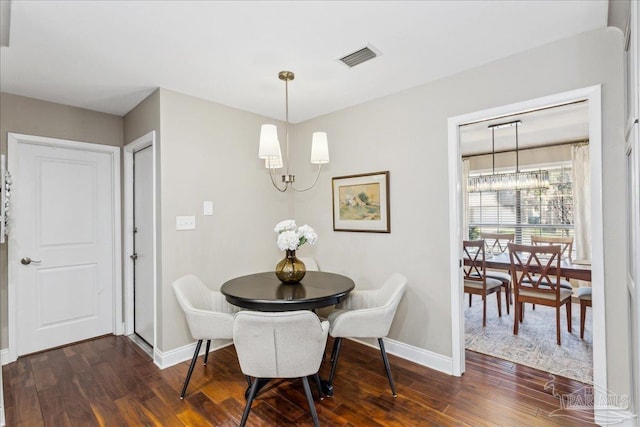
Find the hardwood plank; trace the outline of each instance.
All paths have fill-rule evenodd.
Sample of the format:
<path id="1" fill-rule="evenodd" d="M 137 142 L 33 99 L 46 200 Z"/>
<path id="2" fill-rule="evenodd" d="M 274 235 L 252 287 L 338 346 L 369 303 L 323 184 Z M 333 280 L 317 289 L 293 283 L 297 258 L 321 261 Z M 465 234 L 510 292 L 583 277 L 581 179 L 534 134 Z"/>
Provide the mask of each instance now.
<path id="1" fill-rule="evenodd" d="M 151 359 L 125 337 L 107 336 L 24 357 L 3 367 L 6 421 L 8 426 L 176 426 L 238 426 L 244 409 L 246 381 L 239 367 L 233 345 L 210 354 L 207 367 L 199 359 L 185 400 L 178 399 L 189 361 L 161 370 L 156 367 Z M 311 385 L 320 422 L 322 426 L 413 426 L 452 425 L 491 426 L 500 425 L 583 426 L 592 421 L 592 414 L 580 412 L 567 414 L 591 417 L 586 420 L 552 416 L 561 408 L 558 396 L 586 392 L 584 383 L 556 376 L 551 389 L 549 373 L 472 352 L 467 352 L 467 370 L 463 377 L 453 377 L 390 355 L 392 370 L 399 396 L 393 399 L 378 350 L 346 339 L 341 352 L 333 396 L 320 401 L 315 384 Z M 303 426 L 312 425 L 307 401 L 299 381 L 273 380 L 261 391 L 253 405 L 248 424 L 254 426 L 290 425 Z M 328 377 L 330 365 L 327 356 L 320 370 L 322 378 Z"/>

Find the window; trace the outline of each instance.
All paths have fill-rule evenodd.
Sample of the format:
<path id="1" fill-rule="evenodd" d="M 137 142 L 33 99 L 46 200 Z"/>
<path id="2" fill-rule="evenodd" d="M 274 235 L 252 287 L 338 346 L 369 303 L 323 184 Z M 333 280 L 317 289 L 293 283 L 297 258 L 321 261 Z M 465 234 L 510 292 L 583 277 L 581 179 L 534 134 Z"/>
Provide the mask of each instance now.
<path id="1" fill-rule="evenodd" d="M 516 243 L 531 244 L 531 235 L 562 237 L 574 237 L 572 175 L 571 162 L 564 162 L 541 166 L 549 171 L 550 181 L 550 188 L 542 190 L 507 190 L 467 193 L 468 201 L 468 238 L 473 239 L 478 238 L 479 232 L 502 233 L 514 233 Z M 478 173 L 471 172 L 468 176 L 478 176 Z"/>

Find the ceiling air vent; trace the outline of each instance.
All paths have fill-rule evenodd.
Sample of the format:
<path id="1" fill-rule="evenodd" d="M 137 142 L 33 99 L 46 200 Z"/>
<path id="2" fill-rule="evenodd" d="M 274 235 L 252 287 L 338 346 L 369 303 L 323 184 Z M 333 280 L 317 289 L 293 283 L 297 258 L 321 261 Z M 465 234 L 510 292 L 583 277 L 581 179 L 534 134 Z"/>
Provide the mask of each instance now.
<path id="1" fill-rule="evenodd" d="M 376 57 L 377 53 L 369 47 L 365 47 L 361 49 L 345 56 L 339 59 L 339 60 L 350 68 L 360 64 Z"/>

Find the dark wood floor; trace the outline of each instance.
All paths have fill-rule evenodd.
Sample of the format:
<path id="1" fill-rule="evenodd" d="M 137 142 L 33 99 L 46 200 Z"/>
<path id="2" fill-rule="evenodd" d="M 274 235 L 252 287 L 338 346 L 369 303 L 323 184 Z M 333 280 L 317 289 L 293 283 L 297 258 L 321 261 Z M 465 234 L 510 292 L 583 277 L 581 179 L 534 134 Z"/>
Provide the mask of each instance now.
<path id="1" fill-rule="evenodd" d="M 179 394 L 188 366 L 188 361 L 160 371 L 142 351 L 125 337 L 109 336 L 23 357 L 3 368 L 5 407 L 8 426 L 237 426 L 244 406 L 245 379 L 240 370 L 233 345 L 209 355 L 209 364 L 204 368 L 201 357 L 195 370 L 185 400 L 179 400 Z M 452 377 L 393 356 L 390 359 L 399 396 L 392 398 L 378 351 L 345 339 L 335 382 L 335 396 L 315 402 L 322 426 L 405 426 L 450 425 L 555 426 L 586 425 L 585 421 L 562 417 L 549 417 L 550 412 L 561 409 L 559 399 L 545 388 L 549 374 L 473 352 L 467 352 L 467 371 L 462 377 Z M 274 381 L 259 396 L 252 408 L 248 425 L 266 426 L 283 425 L 312 425 L 301 382 Z M 557 394 L 584 393 L 584 384 L 559 377 L 555 382 Z M 326 378 L 329 368 L 325 361 L 320 375 Z M 580 418 L 584 413 L 573 413 Z"/>

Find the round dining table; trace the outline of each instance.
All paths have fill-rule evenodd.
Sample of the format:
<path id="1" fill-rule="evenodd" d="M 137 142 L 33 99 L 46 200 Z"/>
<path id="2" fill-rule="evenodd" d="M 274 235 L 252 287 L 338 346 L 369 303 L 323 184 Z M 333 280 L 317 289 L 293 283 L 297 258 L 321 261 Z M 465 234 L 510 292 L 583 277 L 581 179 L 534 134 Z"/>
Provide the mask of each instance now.
<path id="1" fill-rule="evenodd" d="M 251 274 L 235 278 L 224 283 L 220 290 L 230 304 L 252 310 L 274 312 L 300 310 L 311 310 L 336 304 L 345 299 L 355 286 L 353 280 L 345 276 L 334 273 L 314 271 L 307 271 L 303 279 L 298 284 L 284 284 L 276 276 L 274 271 Z M 329 386 L 327 381 L 322 380 L 319 386 L 323 393 L 329 395 L 333 395 L 333 387 Z M 256 379 L 258 383 L 258 390 L 263 388 L 270 379 Z M 245 398 L 249 393 L 249 388 L 246 389 Z"/>
<path id="2" fill-rule="evenodd" d="M 311 310 L 336 304 L 342 301 L 355 287 L 353 280 L 345 276 L 334 273 L 314 271 L 307 271 L 302 281 L 296 284 L 283 284 L 272 271 L 246 275 L 232 279 L 224 283 L 220 290 L 230 304 L 252 310 L 273 312 L 299 310 Z"/>

